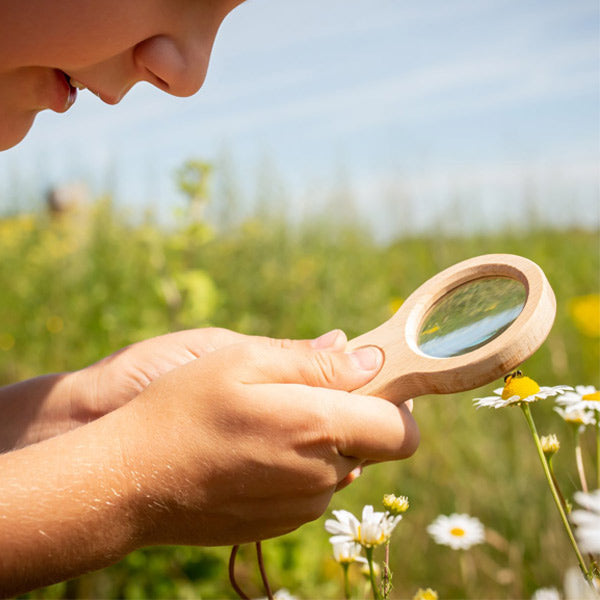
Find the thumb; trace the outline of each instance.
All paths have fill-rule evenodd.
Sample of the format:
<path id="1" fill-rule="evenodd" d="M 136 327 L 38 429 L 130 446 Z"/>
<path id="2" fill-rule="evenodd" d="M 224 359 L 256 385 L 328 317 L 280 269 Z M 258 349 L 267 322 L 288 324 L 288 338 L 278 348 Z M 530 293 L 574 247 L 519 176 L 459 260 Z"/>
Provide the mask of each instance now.
<path id="1" fill-rule="evenodd" d="M 371 380 L 380 370 L 384 361 L 383 352 L 376 346 L 361 347 L 350 353 L 335 351 L 317 350 L 305 347 L 292 346 L 288 347 L 276 347 L 271 343 L 265 344 L 244 344 L 246 352 L 250 352 L 250 356 L 243 357 L 237 364 L 244 365 L 245 375 L 242 380 L 248 383 L 277 383 L 300 384 L 317 387 L 350 391 L 360 388 Z"/>

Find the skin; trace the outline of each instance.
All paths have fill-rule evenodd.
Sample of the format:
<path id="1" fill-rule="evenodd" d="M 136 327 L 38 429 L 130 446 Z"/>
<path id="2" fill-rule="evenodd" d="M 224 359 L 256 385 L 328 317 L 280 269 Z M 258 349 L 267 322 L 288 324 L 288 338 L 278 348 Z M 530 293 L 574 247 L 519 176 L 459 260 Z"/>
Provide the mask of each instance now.
<path id="1" fill-rule="evenodd" d="M 381 368 L 383 354 L 374 347 L 346 353 L 346 335 L 336 330 L 316 340 L 273 340 L 212 328 L 174 333 L 137 343 L 79 371 L 46 375 L 0 389 L 0 596 L 9 597 L 113 563 L 135 549 L 158 544 L 222 545 L 243 543 L 280 535 L 322 515 L 335 491 L 351 482 L 359 465 L 408 457 L 418 446 L 418 431 L 408 404 L 397 406 L 383 399 L 351 393 L 371 380 Z M 135 83 L 145 80 L 178 97 L 195 93 L 204 81 L 214 38 L 223 19 L 240 1 L 198 0 L 31 0 L 0 0 L 0 148 L 12 147 L 25 136 L 40 109 L 67 110 L 68 89 L 61 71 L 92 89 L 105 101 L 116 104 Z"/>
<path id="2" fill-rule="evenodd" d="M 188 96 L 197 92 L 204 81 L 214 40 L 223 20 L 242 0 L 103 0 L 62 0 L 58 2 L 43 0 L 28 0 L 24 2 L 0 0 L 0 149 L 5 149 L 15 145 L 25 136 L 39 111 L 54 107 L 55 112 L 63 112 L 69 108 L 63 102 L 56 106 L 56 69 L 63 71 L 95 92 L 107 103 L 116 104 L 138 81 L 146 81 L 174 96 Z"/>
<path id="3" fill-rule="evenodd" d="M 20 397 L 35 398 L 42 410 L 30 410 L 31 419 L 21 424 L 19 444 L 30 444 L 0 455 L 0 475 L 5 493 L 0 501 L 0 596 L 10 596 L 109 565 L 137 548 L 159 544 L 225 545 L 243 543 L 284 534 L 323 514 L 334 492 L 353 479 L 352 471 L 362 463 L 404 459 L 415 451 L 419 434 L 408 406 L 397 406 L 383 399 L 350 393 L 371 379 L 379 371 L 383 357 L 378 349 L 367 348 L 348 355 L 344 333 L 336 331 L 314 342 L 245 337 L 230 331 L 205 329 L 172 334 L 137 344 L 82 371 L 57 377 L 57 388 L 70 389 L 70 396 L 56 394 L 43 378 L 46 397 L 26 388 L 39 386 L 39 379 L 6 388 L 8 407 Z M 76 408 L 78 419 L 71 418 L 76 397 L 88 399 Z M 81 415 L 88 411 L 92 421 L 80 426 Z M 46 428 L 47 414 L 54 414 L 52 429 Z M 4 390 L 0 390 L 0 405 L 4 404 Z M 108 388 L 94 387 L 105 381 Z M 55 437 L 39 440 L 51 432 Z"/>

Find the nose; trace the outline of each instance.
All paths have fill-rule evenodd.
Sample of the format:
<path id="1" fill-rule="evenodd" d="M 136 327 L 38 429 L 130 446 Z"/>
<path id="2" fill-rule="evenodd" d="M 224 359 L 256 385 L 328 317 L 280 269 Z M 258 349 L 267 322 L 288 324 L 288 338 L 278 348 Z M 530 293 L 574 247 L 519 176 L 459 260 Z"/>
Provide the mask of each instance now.
<path id="1" fill-rule="evenodd" d="M 150 38 L 138 44 L 134 50 L 134 61 L 143 78 L 169 94 L 184 97 L 193 95 L 200 89 L 204 82 L 216 33 L 206 33 L 201 36 L 191 36 L 185 39 L 161 35 Z"/>

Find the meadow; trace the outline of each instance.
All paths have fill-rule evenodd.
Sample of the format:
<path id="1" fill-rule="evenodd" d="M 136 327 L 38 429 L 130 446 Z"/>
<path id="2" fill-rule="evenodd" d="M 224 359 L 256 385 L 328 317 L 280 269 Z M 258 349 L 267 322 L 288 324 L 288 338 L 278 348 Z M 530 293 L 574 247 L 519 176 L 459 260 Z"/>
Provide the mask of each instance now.
<path id="1" fill-rule="evenodd" d="M 134 222 L 105 196 L 78 210 L 55 214 L 42 210 L 0 217 L 0 290 L 0 385 L 48 372 L 78 369 L 132 342 L 182 328 L 218 326 L 253 334 L 293 338 L 313 337 L 338 326 L 351 338 L 387 320 L 414 289 L 439 270 L 474 255 L 502 252 L 524 255 L 542 266 L 557 295 L 558 307 L 555 325 L 545 344 L 521 369 L 542 385 L 600 385 L 600 240 L 599 231 L 550 229 L 538 223 L 465 237 L 437 231 L 380 242 L 356 220 L 340 222 L 314 216 L 295 223 L 264 211 L 227 226 L 218 226 L 203 218 L 185 214 L 167 228 L 150 215 Z M 416 399 L 414 413 L 421 429 L 421 447 L 411 459 L 369 467 L 352 485 L 335 495 L 325 516 L 287 536 L 264 542 L 265 561 L 274 589 L 285 588 L 299 598 L 342 598 L 343 592 L 340 566 L 333 560 L 324 522 L 336 507 L 359 514 L 365 503 L 380 507 L 384 493 L 407 495 L 411 505 L 394 533 L 390 562 L 393 575 L 392 598 L 412 598 L 418 588 L 434 588 L 441 598 L 529 598 L 540 587 L 562 588 L 567 567 L 576 565 L 547 488 L 533 444 L 519 410 L 476 410 L 471 402 L 501 384 L 496 382 L 484 388 L 450 396 L 429 396 Z M 234 598 L 227 576 L 228 548 L 161 547 L 136 551 L 115 566 L 29 594 L 28 598 Z M 434 542 L 425 529 L 437 515 L 461 511 L 477 517 L 489 531 L 489 541 L 461 554 Z M 543 400 L 534 407 L 540 433 L 557 433 L 562 446 L 553 463 L 566 496 L 578 489 L 571 431 Z M 264 596 L 251 545 L 241 549 L 238 564 L 239 580 L 252 597 Z M 364 576 L 351 570 L 353 597 L 364 597 Z M 586 438 L 585 457 L 593 473 L 594 440 Z"/>

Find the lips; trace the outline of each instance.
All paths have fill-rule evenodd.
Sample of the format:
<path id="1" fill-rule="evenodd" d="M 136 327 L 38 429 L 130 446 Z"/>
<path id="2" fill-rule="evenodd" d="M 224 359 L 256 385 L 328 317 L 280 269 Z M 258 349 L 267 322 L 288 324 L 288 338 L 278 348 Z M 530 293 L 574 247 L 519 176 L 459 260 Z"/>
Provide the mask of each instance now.
<path id="1" fill-rule="evenodd" d="M 61 71 L 57 69 L 53 70 L 54 77 L 52 81 L 52 86 L 45 102 L 43 108 L 48 108 L 56 112 L 61 113 L 65 112 L 74 104 L 77 95 L 77 91 L 70 83 L 66 75 Z"/>
<path id="2" fill-rule="evenodd" d="M 74 103 L 77 97 L 77 90 L 72 84 L 69 79 L 67 79 L 67 83 L 69 87 L 69 91 L 67 99 L 65 106 L 65 110 L 68 110 Z M 66 74 L 64 74 L 65 76 L 66 78 Z"/>

